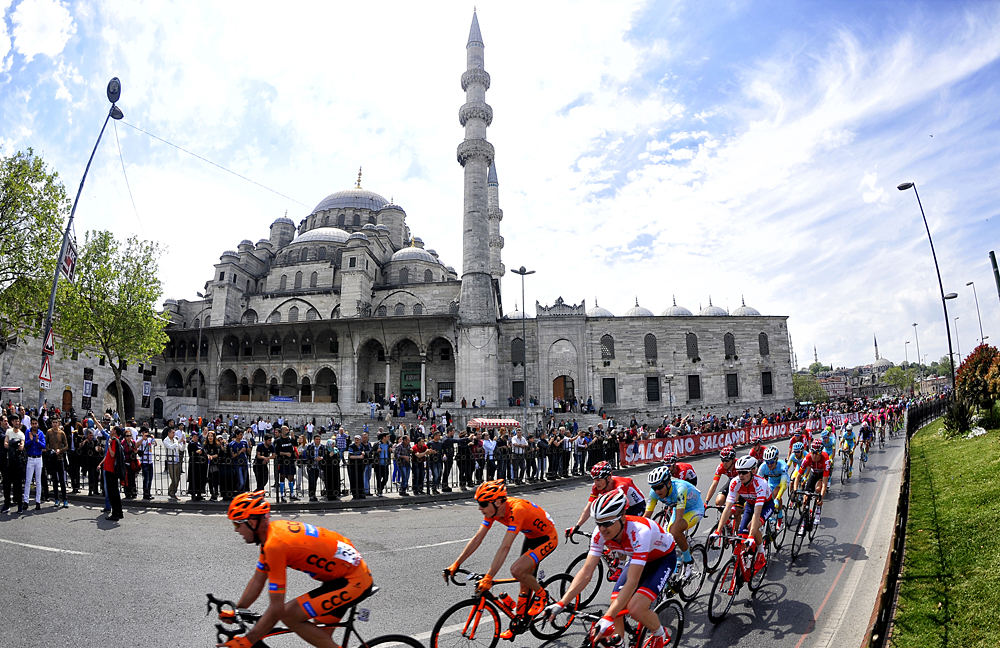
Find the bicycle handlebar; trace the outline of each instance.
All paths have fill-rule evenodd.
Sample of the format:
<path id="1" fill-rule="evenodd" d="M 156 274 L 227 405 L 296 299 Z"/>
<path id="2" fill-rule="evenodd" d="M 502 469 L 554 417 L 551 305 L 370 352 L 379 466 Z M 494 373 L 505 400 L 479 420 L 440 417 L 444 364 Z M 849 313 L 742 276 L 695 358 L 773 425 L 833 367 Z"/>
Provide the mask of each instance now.
<path id="1" fill-rule="evenodd" d="M 232 625 L 233 629 L 226 628 L 221 622 L 216 623 L 217 637 L 217 643 L 222 644 L 238 636 L 246 634 L 248 630 L 247 621 L 254 623 L 259 619 L 259 615 L 254 614 L 246 610 L 237 609 L 233 602 L 216 598 L 210 593 L 206 595 L 208 597 L 206 616 L 211 615 L 214 605 L 217 616 L 221 612 L 226 608 L 231 609 L 234 613 L 233 621 Z"/>
<path id="2" fill-rule="evenodd" d="M 578 544 L 580 543 L 573 538 L 576 536 L 582 536 L 590 539 L 590 535 L 576 529 L 568 538 L 571 544 Z"/>
<path id="3" fill-rule="evenodd" d="M 449 581 L 453 584 L 460 587 L 465 587 L 469 581 L 477 581 L 484 577 L 484 574 L 477 574 L 461 568 L 455 571 L 454 573 L 449 576 Z M 464 579 L 460 581 L 455 578 L 460 575 L 465 575 Z"/>

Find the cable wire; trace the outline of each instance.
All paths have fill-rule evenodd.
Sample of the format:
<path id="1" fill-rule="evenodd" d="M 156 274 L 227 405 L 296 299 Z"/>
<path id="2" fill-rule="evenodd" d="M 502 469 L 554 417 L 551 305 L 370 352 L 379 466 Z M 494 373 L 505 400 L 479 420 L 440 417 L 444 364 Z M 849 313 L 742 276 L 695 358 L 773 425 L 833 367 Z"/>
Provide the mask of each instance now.
<path id="1" fill-rule="evenodd" d="M 114 120 L 114 127 L 119 154 L 123 171 L 123 174 L 133 207 L 135 215 L 141 231 L 144 233 L 144 229 L 140 220 L 137 209 L 127 176 L 121 149 L 120 142 L 117 131 L 117 120 Z"/>
<path id="2" fill-rule="evenodd" d="M 173 147 L 194 157 L 266 190 L 298 204 L 308 208 L 309 206 L 304 203 L 279 192 L 214 162 L 181 147 L 127 122 L 121 119 L 121 123 Z"/>

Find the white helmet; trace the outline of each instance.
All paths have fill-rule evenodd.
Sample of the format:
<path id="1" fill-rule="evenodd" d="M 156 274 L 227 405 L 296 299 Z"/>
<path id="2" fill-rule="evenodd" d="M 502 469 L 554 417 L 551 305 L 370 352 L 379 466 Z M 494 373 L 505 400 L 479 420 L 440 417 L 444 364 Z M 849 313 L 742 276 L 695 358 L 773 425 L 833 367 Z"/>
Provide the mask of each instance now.
<path id="1" fill-rule="evenodd" d="M 664 465 L 656 468 L 648 474 L 647 481 L 649 485 L 655 487 L 671 479 L 671 470 L 669 466 Z"/>
<path id="2" fill-rule="evenodd" d="M 737 460 L 735 467 L 737 471 L 753 471 L 757 465 L 757 460 L 753 456 L 747 455 Z"/>
<path id="3" fill-rule="evenodd" d="M 599 497 L 591 506 L 591 513 L 597 523 L 606 522 L 615 520 L 621 517 L 624 513 L 627 506 L 627 498 L 620 488 Z"/>
<path id="4" fill-rule="evenodd" d="M 766 462 L 770 462 L 776 460 L 780 454 L 776 446 L 770 446 L 764 451 L 763 456 L 763 460 Z"/>

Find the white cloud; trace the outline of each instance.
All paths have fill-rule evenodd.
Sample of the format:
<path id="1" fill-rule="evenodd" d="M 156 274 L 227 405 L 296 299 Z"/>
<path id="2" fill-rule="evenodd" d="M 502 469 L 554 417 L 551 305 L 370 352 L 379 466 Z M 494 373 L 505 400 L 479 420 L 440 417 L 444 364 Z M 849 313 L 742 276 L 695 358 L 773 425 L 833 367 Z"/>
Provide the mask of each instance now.
<path id="1" fill-rule="evenodd" d="M 887 197 L 883 187 L 876 187 L 878 176 L 876 172 L 870 172 L 865 174 L 860 183 L 860 188 L 868 190 L 862 192 L 862 198 L 864 202 L 869 204 L 878 201 L 885 201 Z"/>
<path id="2" fill-rule="evenodd" d="M 56 0 L 22 0 L 12 15 L 14 42 L 16 48 L 29 62 L 39 53 L 53 58 L 62 52 L 67 42 L 76 30 L 72 17 L 66 5 Z"/>
<path id="3" fill-rule="evenodd" d="M 0 72 L 5 71 L 11 64 L 10 60 L 4 61 L 11 49 L 12 43 L 10 36 L 7 31 L 6 20 L 5 15 L 13 0 L 0 0 Z"/>

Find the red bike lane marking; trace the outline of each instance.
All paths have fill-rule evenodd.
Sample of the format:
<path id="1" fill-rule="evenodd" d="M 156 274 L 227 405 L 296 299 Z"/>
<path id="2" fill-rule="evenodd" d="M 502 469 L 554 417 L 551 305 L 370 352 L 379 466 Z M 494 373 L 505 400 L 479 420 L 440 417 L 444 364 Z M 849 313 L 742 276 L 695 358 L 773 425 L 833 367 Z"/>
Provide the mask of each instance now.
<path id="1" fill-rule="evenodd" d="M 867 513 L 863 522 L 854 541 L 855 547 L 850 556 L 847 556 L 838 574 L 810 623 L 809 627 L 796 644 L 794 648 L 800 648 L 805 640 L 813 630 L 818 619 L 839 581 L 848 564 L 855 557 L 857 550 L 857 544 L 861 535 L 865 528 L 879 494 L 878 490 L 876 489 Z"/>

